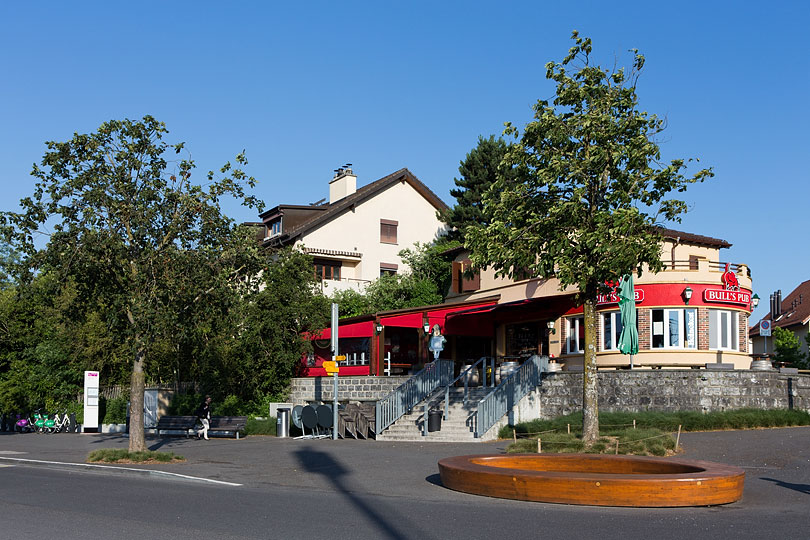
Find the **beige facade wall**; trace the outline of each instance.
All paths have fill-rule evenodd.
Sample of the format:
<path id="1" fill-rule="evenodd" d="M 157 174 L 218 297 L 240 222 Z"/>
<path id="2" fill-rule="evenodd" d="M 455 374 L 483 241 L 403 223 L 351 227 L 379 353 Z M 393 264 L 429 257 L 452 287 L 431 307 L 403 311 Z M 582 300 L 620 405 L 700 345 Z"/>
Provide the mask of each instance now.
<path id="1" fill-rule="evenodd" d="M 398 182 L 379 194 L 358 204 L 341 215 L 307 234 L 295 244 L 299 247 L 361 253 L 361 260 L 344 260 L 341 275 L 344 287 L 354 283 L 365 284 L 380 277 L 380 263 L 397 264 L 397 273 L 402 273 L 408 269 L 398 255 L 399 251 L 413 247 L 416 242 L 429 243 L 445 232 L 445 226 L 436 218 L 436 208 L 406 182 Z M 398 222 L 396 244 L 382 243 L 380 237 L 380 219 Z M 336 290 L 342 286 L 336 282 L 323 284 Z M 316 255 L 320 258 L 340 258 Z"/>

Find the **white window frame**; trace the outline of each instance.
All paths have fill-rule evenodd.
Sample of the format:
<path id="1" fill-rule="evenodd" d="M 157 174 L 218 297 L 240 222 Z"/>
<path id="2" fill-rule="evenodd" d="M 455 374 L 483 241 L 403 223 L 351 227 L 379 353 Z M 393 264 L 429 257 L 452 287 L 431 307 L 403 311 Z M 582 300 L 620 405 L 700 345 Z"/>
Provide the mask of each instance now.
<path id="1" fill-rule="evenodd" d="M 693 308 L 659 308 L 650 310 L 650 346 L 651 350 L 668 349 L 697 349 L 697 336 L 698 332 L 697 323 L 697 310 Z M 654 311 L 663 311 L 663 346 L 657 348 L 654 344 L 654 339 L 656 335 L 661 335 L 655 333 Z M 676 313 L 678 322 L 677 324 L 680 331 L 677 344 L 671 344 L 670 326 L 669 323 L 671 313 Z M 685 312 L 689 312 L 694 323 L 694 327 L 691 334 L 691 341 L 687 339 L 688 329 L 684 327 L 686 323 Z"/>
<path id="2" fill-rule="evenodd" d="M 739 351 L 739 312 L 731 310 L 709 309 L 709 350 L 722 350 Z M 722 335 L 721 330 L 724 325 L 727 332 L 727 339 L 726 343 L 722 343 Z M 723 322 L 724 316 L 726 320 Z"/>
<path id="3" fill-rule="evenodd" d="M 566 337 L 566 348 L 567 354 L 577 354 L 584 353 L 584 343 L 579 343 L 579 330 L 581 325 L 584 329 L 584 316 L 577 317 L 570 317 L 566 319 L 566 328 L 567 332 Z"/>
<path id="4" fill-rule="evenodd" d="M 617 327 L 617 320 L 619 325 L 621 324 L 621 311 L 610 311 L 601 313 L 600 319 L 601 327 L 601 335 L 602 337 L 600 345 L 601 350 L 606 351 L 614 351 L 618 350 L 618 344 L 620 333 L 617 335 L 616 331 Z M 605 328 L 605 319 L 610 319 L 610 327 L 611 329 L 610 342 L 609 346 L 605 347 L 605 339 L 606 335 Z"/>

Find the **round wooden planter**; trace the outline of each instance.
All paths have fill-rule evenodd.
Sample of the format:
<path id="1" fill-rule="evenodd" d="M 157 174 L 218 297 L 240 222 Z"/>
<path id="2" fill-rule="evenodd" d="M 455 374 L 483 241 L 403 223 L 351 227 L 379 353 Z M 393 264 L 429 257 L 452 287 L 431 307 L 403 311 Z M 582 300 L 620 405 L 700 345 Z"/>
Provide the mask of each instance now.
<path id="1" fill-rule="evenodd" d="M 725 504 L 737 501 L 743 496 L 744 471 L 737 467 L 711 462 L 635 456 L 580 454 L 459 455 L 440 460 L 438 464 L 443 485 L 451 489 L 468 493 L 493 497 L 541 502 L 606 506 L 660 507 L 703 506 Z"/>

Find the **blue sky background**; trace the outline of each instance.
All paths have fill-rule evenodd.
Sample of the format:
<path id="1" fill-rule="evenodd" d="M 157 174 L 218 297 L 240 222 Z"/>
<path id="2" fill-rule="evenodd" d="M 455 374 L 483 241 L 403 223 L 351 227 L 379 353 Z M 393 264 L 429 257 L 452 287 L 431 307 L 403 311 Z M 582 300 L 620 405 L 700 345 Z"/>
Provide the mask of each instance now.
<path id="1" fill-rule="evenodd" d="M 722 261 L 749 263 L 761 302 L 754 318 L 766 314 L 769 294 L 780 287 L 785 295 L 810 276 L 808 242 L 808 166 L 810 74 L 806 37 L 810 3 L 778 1 L 766 2 L 368 2 L 127 2 L 5 2 L 0 9 L 0 210 L 15 210 L 19 199 L 32 192 L 31 166 L 45 153 L 45 140 L 67 140 L 75 132 L 92 132 L 106 119 L 139 118 L 148 113 L 168 124 L 170 142 L 185 141 L 202 174 L 246 149 L 250 173 L 260 181 L 256 193 L 269 207 L 281 203 L 305 204 L 326 197 L 333 168 L 352 162 L 360 186 L 406 166 L 449 204 L 459 162 L 482 135 L 501 134 L 505 120 L 521 126 L 531 120 L 531 106 L 537 99 L 553 97 L 553 85 L 545 80 L 545 62 L 565 57 L 573 28 L 594 39 L 594 59 L 604 66 L 629 64 L 628 48 L 638 48 L 648 59 L 638 90 L 642 109 L 667 118 L 668 127 L 661 140 L 664 159 L 696 157 L 715 169 L 716 177 L 684 194 L 692 210 L 674 228 L 724 239 L 734 246 L 721 254 Z M 225 210 L 238 221 L 253 221 L 258 216 L 232 203 Z"/>

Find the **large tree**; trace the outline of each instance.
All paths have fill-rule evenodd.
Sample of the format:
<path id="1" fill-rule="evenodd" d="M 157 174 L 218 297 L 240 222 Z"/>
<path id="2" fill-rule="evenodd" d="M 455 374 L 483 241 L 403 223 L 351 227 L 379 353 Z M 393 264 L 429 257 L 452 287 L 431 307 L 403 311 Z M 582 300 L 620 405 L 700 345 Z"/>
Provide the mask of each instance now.
<path id="1" fill-rule="evenodd" d="M 127 120 L 104 122 L 94 134 L 76 134 L 67 142 L 49 142 L 41 164 L 34 166 L 32 174 L 37 180 L 33 195 L 21 201 L 22 212 L 0 214 L 0 225 L 5 239 L 27 256 L 35 271 L 50 252 L 62 261 L 53 267 L 64 269 L 72 265 L 84 265 L 98 283 L 84 285 L 103 288 L 106 308 L 124 321 L 125 339 L 132 356 L 130 385 L 131 413 L 130 451 L 145 450 L 142 410 L 147 359 L 154 345 L 176 327 L 177 313 L 208 309 L 214 290 L 233 287 L 241 275 L 259 271 L 244 264 L 239 253 L 228 249 L 235 224 L 221 213 L 220 199 L 231 195 L 250 207 L 256 206 L 256 200 L 243 191 L 256 182 L 239 168 L 247 162 L 241 153 L 234 169 L 229 162 L 221 168 L 219 176 L 209 172 L 202 185 L 191 180 L 195 164 L 189 157 L 172 157 L 184 151 L 184 143 L 170 145 L 162 140 L 167 131 L 164 124 L 147 115 L 140 121 Z M 46 223 L 54 225 L 47 250 L 38 250 L 33 237 Z M 184 269 L 203 266 L 208 270 L 194 273 L 195 280 L 185 277 Z"/>
<path id="2" fill-rule="evenodd" d="M 508 147 L 505 140 L 491 136 L 486 138 L 479 136 L 477 146 L 471 150 L 459 164 L 460 178 L 454 178 L 455 188 L 450 190 L 450 194 L 457 200 L 455 205 L 446 209 L 439 214 L 440 219 L 448 225 L 448 238 L 455 240 L 462 240 L 464 231 L 468 226 L 478 224 L 488 224 L 487 218 L 482 210 L 483 206 L 482 199 L 485 192 L 496 182 L 499 167 Z"/>
<path id="3" fill-rule="evenodd" d="M 679 158 L 663 164 L 656 138 L 665 126 L 659 117 L 639 110 L 635 87 L 645 59 L 635 50 L 631 71 L 604 69 L 591 63 L 592 42 L 573 33 L 575 44 L 561 63 L 546 63 L 546 77 L 556 83 L 556 94 L 552 102 L 541 100 L 534 105 L 534 118 L 522 132 L 508 123 L 504 133 L 514 138 L 501 167 L 515 176 L 501 173 L 483 199 L 489 225 L 468 227 L 466 233 L 472 261 L 480 267 L 491 265 L 502 276 L 528 271 L 537 276 L 558 279 L 561 287 L 576 286 L 578 303 L 583 306 L 585 327 L 583 406 L 583 438 L 588 443 L 598 438 L 598 387 L 596 371 L 596 296 L 623 276 L 647 268 L 654 273 L 661 269 L 661 237 L 655 225 L 663 221 L 677 220 L 686 209 L 685 202 L 668 197 L 673 192 L 683 192 L 689 185 L 714 175 L 706 168 L 689 177 L 684 175 L 685 161 Z"/>

